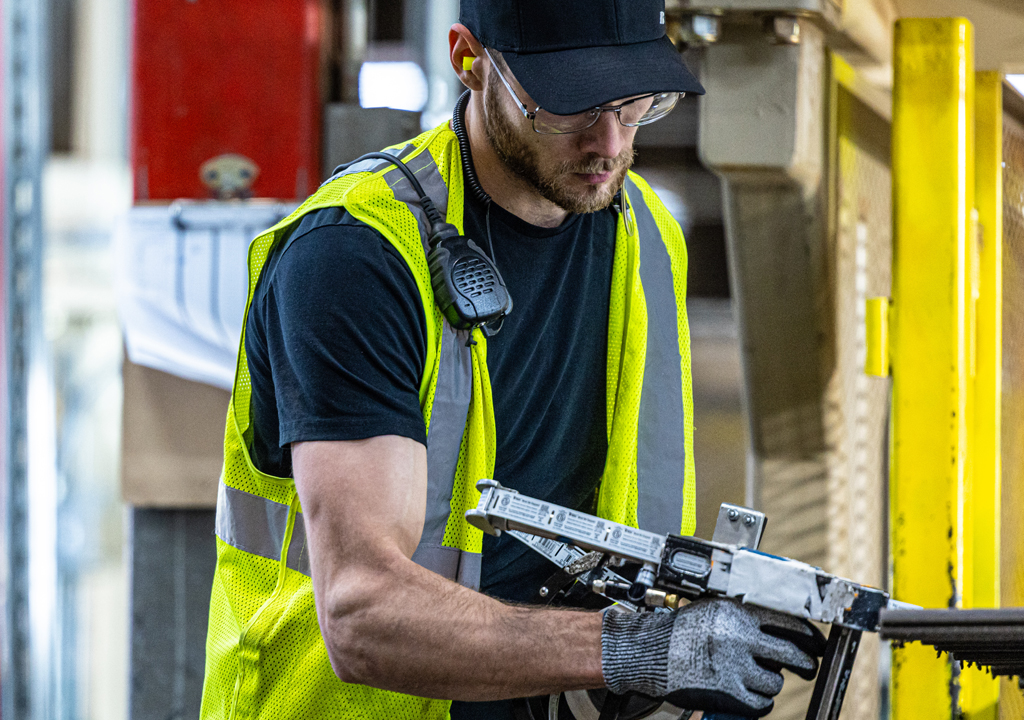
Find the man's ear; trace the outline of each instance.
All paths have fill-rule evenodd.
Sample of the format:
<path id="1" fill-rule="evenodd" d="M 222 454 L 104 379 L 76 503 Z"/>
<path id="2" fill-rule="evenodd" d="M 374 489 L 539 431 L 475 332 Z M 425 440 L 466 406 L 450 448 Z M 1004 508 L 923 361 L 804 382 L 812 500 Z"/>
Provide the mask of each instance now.
<path id="1" fill-rule="evenodd" d="M 450 58 L 453 69 L 464 85 L 471 90 L 478 91 L 483 91 L 483 80 L 487 63 L 482 46 L 476 39 L 468 28 L 458 23 L 451 27 L 449 34 Z"/>

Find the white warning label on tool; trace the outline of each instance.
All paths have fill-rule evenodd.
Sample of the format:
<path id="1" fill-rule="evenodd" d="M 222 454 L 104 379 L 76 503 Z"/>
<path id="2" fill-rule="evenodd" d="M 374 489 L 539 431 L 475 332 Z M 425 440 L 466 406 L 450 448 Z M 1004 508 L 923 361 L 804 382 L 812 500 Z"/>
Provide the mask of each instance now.
<path id="1" fill-rule="evenodd" d="M 585 549 L 607 552 L 642 562 L 659 563 L 665 537 L 644 531 L 514 493 L 499 490 L 487 512 L 506 521 L 510 530 L 516 529 L 568 542 Z"/>

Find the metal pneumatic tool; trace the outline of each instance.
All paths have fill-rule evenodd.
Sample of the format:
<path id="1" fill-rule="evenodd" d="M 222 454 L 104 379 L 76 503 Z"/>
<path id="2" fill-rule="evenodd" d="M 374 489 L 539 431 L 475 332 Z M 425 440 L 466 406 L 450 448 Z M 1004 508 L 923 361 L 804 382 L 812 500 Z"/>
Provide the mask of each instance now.
<path id="1" fill-rule="evenodd" d="M 576 595 L 576 604 L 587 605 L 581 596 L 596 594 L 634 611 L 668 611 L 677 608 L 681 600 L 720 595 L 797 617 L 832 625 L 806 720 L 837 720 L 863 632 L 878 632 L 880 610 L 917 607 L 892 600 L 887 593 L 825 572 L 816 567 L 794 560 L 765 554 L 757 550 L 767 519 L 757 511 L 723 503 L 712 541 L 689 537 L 651 533 L 522 495 L 487 478 L 476 483 L 481 495 L 477 508 L 466 512 L 466 521 L 490 535 L 508 532 L 563 569 L 539 591 L 542 598 Z M 576 718 L 605 716 L 584 693 L 565 693 Z M 630 717 L 687 718 L 687 713 L 676 708 L 674 714 L 663 705 Z"/>

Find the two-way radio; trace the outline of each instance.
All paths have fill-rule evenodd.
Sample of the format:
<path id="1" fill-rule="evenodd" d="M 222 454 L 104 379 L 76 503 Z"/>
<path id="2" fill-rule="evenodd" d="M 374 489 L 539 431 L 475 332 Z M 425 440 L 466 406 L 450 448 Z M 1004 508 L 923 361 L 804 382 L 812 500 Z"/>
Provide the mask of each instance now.
<path id="1" fill-rule="evenodd" d="M 456 227 L 447 223 L 414 174 L 402 160 L 384 152 L 371 152 L 335 168 L 334 175 L 361 161 L 371 159 L 383 160 L 392 164 L 401 171 L 419 196 L 419 201 L 430 223 L 427 259 L 435 301 L 448 323 L 457 330 L 471 330 L 477 327 L 495 327 L 490 334 L 500 329 L 500 322 L 511 311 L 512 301 L 504 282 L 493 260 L 471 239 L 459 233 Z M 487 205 L 488 240 L 490 245 L 489 211 L 491 199 L 480 186 L 468 157 L 469 150 L 462 116 L 469 91 L 460 100 L 454 116 L 458 119 L 454 124 L 460 147 L 467 186 Z"/>

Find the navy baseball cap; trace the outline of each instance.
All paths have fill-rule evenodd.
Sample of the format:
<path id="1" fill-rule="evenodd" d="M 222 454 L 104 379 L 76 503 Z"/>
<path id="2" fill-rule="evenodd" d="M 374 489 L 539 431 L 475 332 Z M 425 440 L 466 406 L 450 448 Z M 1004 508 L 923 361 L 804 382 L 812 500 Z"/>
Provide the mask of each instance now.
<path id="1" fill-rule="evenodd" d="M 573 114 L 626 97 L 655 92 L 678 92 L 704 94 L 704 89 L 682 61 L 680 55 L 666 35 L 665 0 L 461 0 L 460 20 L 485 47 L 500 51 L 515 77 L 541 108 L 556 114 Z"/>

